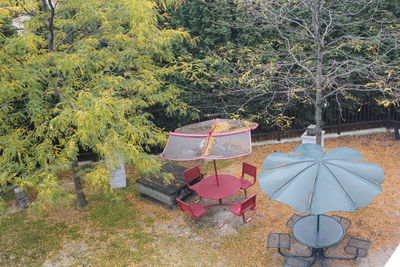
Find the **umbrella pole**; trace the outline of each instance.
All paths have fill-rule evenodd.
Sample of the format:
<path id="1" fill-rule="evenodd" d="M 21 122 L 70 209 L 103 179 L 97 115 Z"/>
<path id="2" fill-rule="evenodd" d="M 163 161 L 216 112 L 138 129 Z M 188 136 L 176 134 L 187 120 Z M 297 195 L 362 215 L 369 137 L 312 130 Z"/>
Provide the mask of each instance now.
<path id="1" fill-rule="evenodd" d="M 216 164 L 216 160 L 214 159 L 213 161 L 215 173 L 216 181 L 218 187 L 219 185 L 218 176 Z"/>
<path id="2" fill-rule="evenodd" d="M 318 213 L 317 218 L 317 232 L 319 232 L 320 224 L 320 216 Z"/>

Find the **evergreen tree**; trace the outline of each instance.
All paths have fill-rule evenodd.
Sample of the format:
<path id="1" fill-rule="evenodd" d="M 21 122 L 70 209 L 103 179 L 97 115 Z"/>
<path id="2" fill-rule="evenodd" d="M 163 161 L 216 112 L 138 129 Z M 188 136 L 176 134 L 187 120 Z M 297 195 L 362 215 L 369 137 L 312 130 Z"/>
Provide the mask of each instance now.
<path id="1" fill-rule="evenodd" d="M 392 1 L 294 1 L 266 1 L 188 0 L 172 19 L 172 24 L 182 26 L 199 41 L 195 49 L 179 50 L 178 54 L 185 59 L 182 68 L 186 74 L 186 80 L 182 79 L 176 82 L 184 90 L 183 97 L 191 106 L 197 108 L 205 116 L 214 117 L 218 116 L 251 117 L 261 122 L 260 129 L 266 124 L 287 127 L 295 124 L 299 128 L 315 121 L 315 116 L 308 111 L 314 109 L 319 113 L 336 114 L 342 109 L 363 103 L 370 97 L 369 90 L 380 91 L 373 98 L 386 105 L 398 98 L 399 70 L 398 51 L 399 15 L 399 4 Z M 323 56 L 322 64 L 324 69 L 319 75 L 317 69 L 318 44 L 322 40 Z M 316 80 L 323 90 L 323 97 L 317 97 Z M 319 15 L 319 22 L 312 24 L 313 13 Z M 314 38 L 314 26 L 320 27 L 315 31 L 320 33 L 319 38 Z M 338 103 L 339 111 L 335 110 L 336 105 L 326 104 L 334 101 Z M 319 5 L 320 9 L 310 7 L 315 4 Z M 319 118 L 317 125 L 323 124 Z"/>

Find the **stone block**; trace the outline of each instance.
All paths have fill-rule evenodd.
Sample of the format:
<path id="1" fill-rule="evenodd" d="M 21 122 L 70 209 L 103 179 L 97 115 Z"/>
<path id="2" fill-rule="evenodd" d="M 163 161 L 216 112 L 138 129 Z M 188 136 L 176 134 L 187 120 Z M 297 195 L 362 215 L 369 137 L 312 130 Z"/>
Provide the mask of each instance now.
<path id="1" fill-rule="evenodd" d="M 188 196 L 193 193 L 192 191 L 187 188 L 183 173 L 186 168 L 171 162 L 167 162 L 162 165 L 161 172 L 169 173 L 173 177 L 171 181 L 165 181 L 162 176 L 155 176 L 143 177 L 137 180 L 136 185 L 137 190 L 142 194 L 157 200 L 167 205 L 171 208 L 176 204 L 176 198 L 182 199 Z"/>
<path id="2" fill-rule="evenodd" d="M 302 144 L 309 143 L 317 144 L 316 143 L 316 135 L 312 136 L 307 135 L 307 131 L 305 132 L 301 135 Z M 322 131 L 321 140 L 321 146 L 324 147 L 324 139 L 325 131 Z"/>

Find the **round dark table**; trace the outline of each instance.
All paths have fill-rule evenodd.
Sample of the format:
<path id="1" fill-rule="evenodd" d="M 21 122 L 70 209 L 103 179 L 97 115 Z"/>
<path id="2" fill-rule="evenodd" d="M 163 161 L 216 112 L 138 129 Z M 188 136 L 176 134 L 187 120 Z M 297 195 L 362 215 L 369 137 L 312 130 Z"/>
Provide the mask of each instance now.
<path id="1" fill-rule="evenodd" d="M 333 246 L 339 243 L 344 238 L 345 232 L 342 226 L 338 221 L 331 217 L 324 215 L 319 215 L 319 229 L 317 232 L 318 219 L 318 215 L 308 215 L 300 219 L 293 224 L 292 231 L 293 237 L 299 242 L 311 248 L 319 249 L 326 248 Z"/>
<path id="2" fill-rule="evenodd" d="M 241 183 L 239 179 L 234 176 L 226 174 L 218 174 L 219 185 L 217 185 L 216 179 L 215 175 L 209 176 L 201 180 L 197 185 L 196 193 L 198 193 L 201 197 L 209 199 L 218 199 L 220 205 L 223 205 L 221 200 L 234 194 L 240 190 Z"/>

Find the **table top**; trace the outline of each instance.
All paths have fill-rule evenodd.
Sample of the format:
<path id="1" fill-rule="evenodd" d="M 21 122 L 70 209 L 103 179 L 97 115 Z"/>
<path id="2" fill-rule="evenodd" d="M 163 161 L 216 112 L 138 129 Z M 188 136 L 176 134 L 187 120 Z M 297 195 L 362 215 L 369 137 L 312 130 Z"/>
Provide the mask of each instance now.
<path id="1" fill-rule="evenodd" d="M 198 183 L 196 184 L 197 186 L 196 192 L 201 196 L 208 199 L 222 199 L 230 196 L 234 194 L 240 190 L 241 183 L 239 179 L 234 176 L 226 174 L 218 174 L 219 185 L 217 185 L 216 179 L 216 175 L 209 176 L 203 179 Z"/>
<path id="2" fill-rule="evenodd" d="M 293 236 L 296 240 L 305 245 L 312 248 L 327 248 L 335 245 L 339 243 L 344 238 L 345 232 L 342 226 L 338 221 L 331 217 L 324 215 L 319 215 L 319 231 L 317 231 L 317 225 L 318 215 L 310 215 L 301 218 L 293 224 L 292 231 Z"/>

